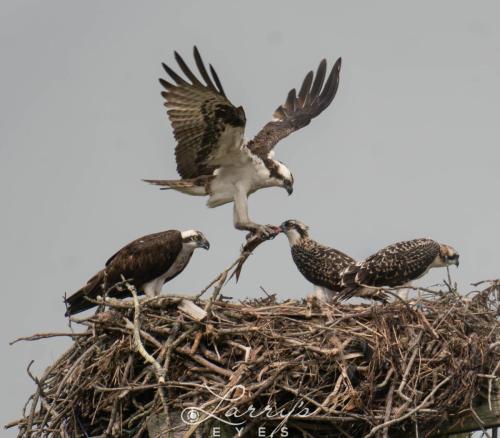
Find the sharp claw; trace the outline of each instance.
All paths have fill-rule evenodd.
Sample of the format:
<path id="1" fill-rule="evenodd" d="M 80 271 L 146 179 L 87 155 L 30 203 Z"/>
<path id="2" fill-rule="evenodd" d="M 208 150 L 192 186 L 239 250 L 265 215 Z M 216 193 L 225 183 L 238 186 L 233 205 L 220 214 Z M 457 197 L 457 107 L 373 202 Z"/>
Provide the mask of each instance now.
<path id="1" fill-rule="evenodd" d="M 246 237 L 247 240 L 255 236 L 263 240 L 271 240 L 275 238 L 280 232 L 280 228 L 273 225 L 258 225 L 247 234 Z"/>
<path id="2" fill-rule="evenodd" d="M 275 226 L 271 225 L 266 225 L 264 226 L 263 227 L 263 234 L 266 238 L 270 240 L 277 236 L 277 229 Z"/>
<path id="3" fill-rule="evenodd" d="M 279 234 L 277 228 L 273 226 L 269 226 L 270 228 L 270 230 L 266 230 L 268 234 L 268 239 L 271 240 L 273 239 Z"/>
<path id="4" fill-rule="evenodd" d="M 268 231 L 266 229 L 262 229 L 258 231 L 259 236 L 264 239 L 268 239 L 270 235 Z"/>

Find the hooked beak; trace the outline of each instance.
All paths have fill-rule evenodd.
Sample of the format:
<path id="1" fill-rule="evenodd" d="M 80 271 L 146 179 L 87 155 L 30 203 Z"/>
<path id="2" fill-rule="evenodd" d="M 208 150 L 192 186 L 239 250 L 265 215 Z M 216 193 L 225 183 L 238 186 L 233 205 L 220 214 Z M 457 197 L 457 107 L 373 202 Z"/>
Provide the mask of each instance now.
<path id="1" fill-rule="evenodd" d="M 285 186 L 284 186 L 289 196 L 292 195 L 293 191 L 293 185 L 290 183 L 289 182 L 285 183 Z"/>
<path id="2" fill-rule="evenodd" d="M 459 265 L 459 258 L 458 254 L 455 256 L 451 257 L 447 257 L 445 258 L 449 265 L 455 265 L 457 268 Z"/>
<path id="3" fill-rule="evenodd" d="M 203 240 L 200 244 L 200 247 L 206 250 L 209 250 L 210 246 L 210 244 L 207 239 Z"/>

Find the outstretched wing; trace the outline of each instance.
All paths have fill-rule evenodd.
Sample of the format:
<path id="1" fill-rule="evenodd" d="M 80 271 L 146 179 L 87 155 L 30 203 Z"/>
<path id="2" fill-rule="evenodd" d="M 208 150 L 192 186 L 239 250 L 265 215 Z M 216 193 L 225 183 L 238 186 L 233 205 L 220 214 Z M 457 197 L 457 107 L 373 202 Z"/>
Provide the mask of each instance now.
<path id="1" fill-rule="evenodd" d="M 261 157 L 267 157 L 269 153 L 280 140 L 286 137 L 293 132 L 308 125 L 313 118 L 317 116 L 328 107 L 334 98 L 338 88 L 341 63 L 341 58 L 339 58 L 333 67 L 325 83 L 327 67 L 326 59 L 321 60 L 315 76 L 312 71 L 307 74 L 297 95 L 296 90 L 292 89 L 289 93 L 285 103 L 277 108 L 273 116 L 273 120 L 265 125 L 255 137 L 248 145 L 252 152 Z"/>
<path id="2" fill-rule="evenodd" d="M 381 287 L 386 286 L 390 287 L 401 286 L 419 277 L 427 271 L 434 260 L 439 253 L 439 244 L 431 239 L 415 239 L 408 241 L 400 242 L 389 246 L 379 251 L 365 260 L 347 268 L 343 276 L 343 283 L 347 286 L 355 284 L 361 286 Z"/>
<path id="3" fill-rule="evenodd" d="M 182 178 L 193 178 L 203 175 L 208 175 L 230 158 L 229 152 L 236 151 L 243 141 L 244 128 L 246 120 L 243 107 L 236 108 L 226 97 L 220 81 L 212 65 L 210 65 L 210 76 L 196 47 L 194 47 L 194 58 L 198 69 L 204 83 L 191 71 L 179 54 L 175 51 L 175 58 L 181 70 L 187 78 L 187 81 L 164 63 L 163 67 L 174 83 L 160 78 L 160 83 L 166 89 L 162 93 L 177 143 L 175 151 L 178 172 Z"/>

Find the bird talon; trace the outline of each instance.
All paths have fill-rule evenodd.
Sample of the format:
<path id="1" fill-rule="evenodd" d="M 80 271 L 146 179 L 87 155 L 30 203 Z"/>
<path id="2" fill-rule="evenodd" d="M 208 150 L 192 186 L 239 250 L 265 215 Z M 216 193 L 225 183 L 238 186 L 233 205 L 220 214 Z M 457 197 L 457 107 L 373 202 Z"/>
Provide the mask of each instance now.
<path id="1" fill-rule="evenodd" d="M 263 240 L 270 240 L 274 239 L 279 232 L 280 230 L 279 228 L 272 225 L 261 225 L 256 231 L 256 235 Z"/>

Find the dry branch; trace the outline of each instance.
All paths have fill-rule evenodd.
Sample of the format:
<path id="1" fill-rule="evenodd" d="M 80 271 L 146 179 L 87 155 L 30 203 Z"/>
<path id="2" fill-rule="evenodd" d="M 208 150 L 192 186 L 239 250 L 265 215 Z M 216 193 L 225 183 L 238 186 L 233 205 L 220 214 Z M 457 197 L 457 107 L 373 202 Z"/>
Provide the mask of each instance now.
<path id="1" fill-rule="evenodd" d="M 237 262 L 213 281 L 214 292 L 208 300 L 195 299 L 189 304 L 178 298 L 138 299 L 135 293 L 132 301 L 102 308 L 95 316 L 81 320 L 84 331 L 78 334 L 53 333 L 73 336 L 74 342 L 70 349 L 39 378 L 32 376 L 37 389 L 27 403 L 22 418 L 7 425 L 19 427 L 19 436 L 122 436 L 147 437 L 154 424 L 160 424 L 165 437 L 169 429 L 173 436 L 207 436 L 213 417 L 234 419 L 234 408 L 241 416 L 247 436 L 256 436 L 255 426 L 267 425 L 268 434 L 282 423 L 301 436 L 349 436 L 353 437 L 406 436 L 418 429 L 420 436 L 428 436 L 444 422 L 452 423 L 460 412 L 470 412 L 476 397 L 491 398 L 492 383 L 498 377 L 500 366 L 500 327 L 497 317 L 499 311 L 500 281 L 489 282 L 484 289 L 465 296 L 452 292 L 428 293 L 423 289 L 417 303 L 394 302 L 370 305 L 319 305 L 289 300 L 279 304 L 274 296 L 238 303 L 218 299 L 219 291 Z M 187 413 L 198 412 L 206 422 L 186 424 L 180 420 Z M 271 418 L 263 414 L 251 419 L 250 408 L 258 412 L 269 409 L 278 414 Z M 206 313 L 195 319 L 185 309 L 204 309 Z M 23 339 L 35 341 L 52 335 L 44 333 Z M 308 415 L 298 414 L 298 404 Z"/>

